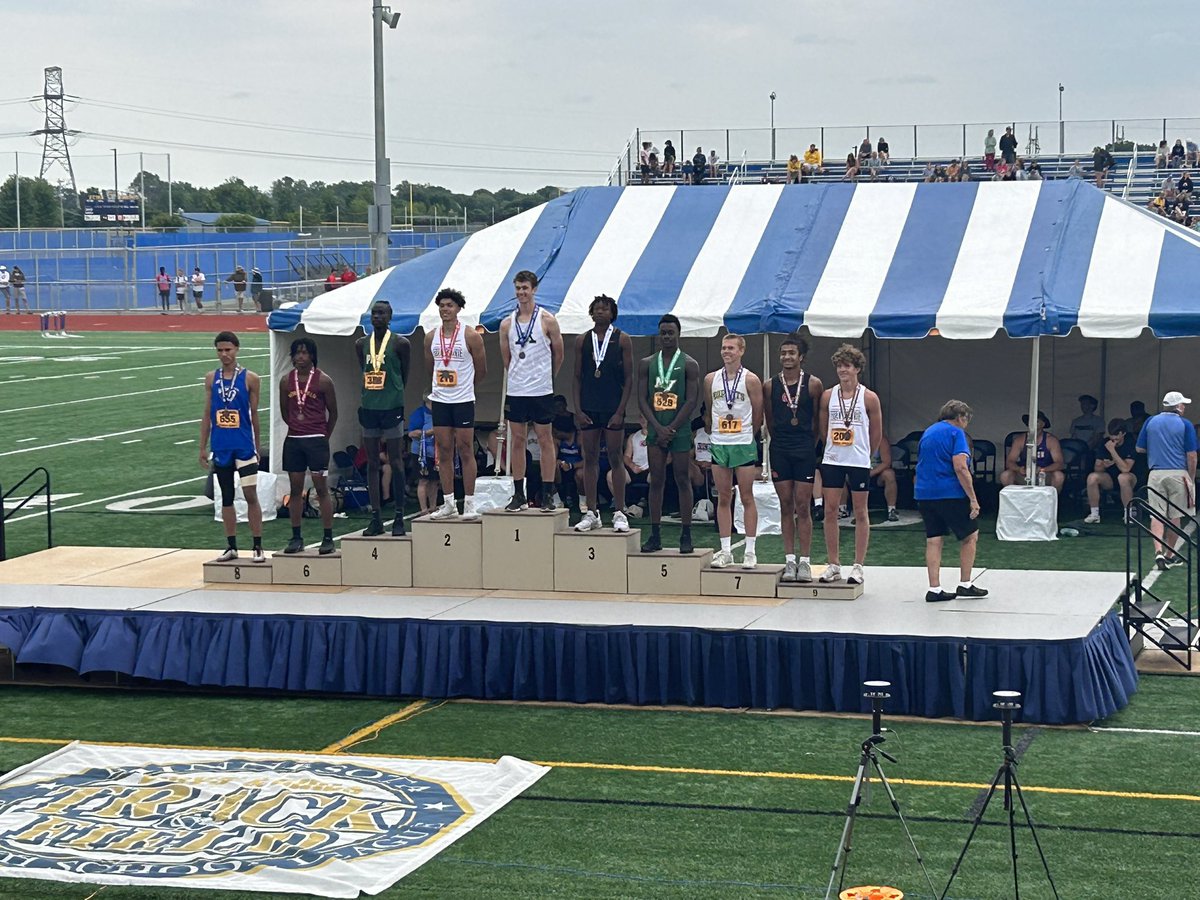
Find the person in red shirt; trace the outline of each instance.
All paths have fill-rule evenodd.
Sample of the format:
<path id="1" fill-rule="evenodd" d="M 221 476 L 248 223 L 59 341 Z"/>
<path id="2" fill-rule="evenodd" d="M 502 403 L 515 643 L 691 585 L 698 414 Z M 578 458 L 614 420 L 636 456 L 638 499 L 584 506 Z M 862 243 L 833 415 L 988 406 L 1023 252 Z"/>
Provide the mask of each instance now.
<path id="1" fill-rule="evenodd" d="M 338 287 L 341 283 L 336 270 L 331 268 L 331 270 L 325 281 L 325 291 L 328 292 Z"/>
<path id="2" fill-rule="evenodd" d="M 357 275 L 353 268 L 345 265 L 343 265 L 343 270 L 340 277 L 343 284 L 348 284 L 357 280 Z"/>

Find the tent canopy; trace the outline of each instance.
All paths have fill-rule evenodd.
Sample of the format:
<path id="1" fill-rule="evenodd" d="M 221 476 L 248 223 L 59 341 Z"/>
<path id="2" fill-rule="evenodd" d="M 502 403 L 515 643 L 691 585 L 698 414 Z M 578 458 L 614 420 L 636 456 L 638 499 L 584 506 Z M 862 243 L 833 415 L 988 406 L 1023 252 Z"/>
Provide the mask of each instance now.
<path id="1" fill-rule="evenodd" d="M 538 303 L 557 313 L 564 333 L 581 333 L 591 326 L 587 304 L 601 292 L 619 299 L 621 328 L 634 335 L 652 335 L 663 312 L 679 316 L 686 336 L 714 336 L 722 327 L 737 333 L 783 333 L 805 326 L 817 336 L 857 336 L 869 328 L 884 338 L 922 338 L 934 332 L 953 339 L 985 339 L 1003 330 L 1015 338 L 1068 333 L 1075 327 L 1088 337 L 1132 338 L 1148 327 L 1159 337 L 1199 336 L 1200 237 L 1078 180 L 1046 182 L 906 183 L 583 188 L 403 264 L 269 316 L 271 330 L 347 335 L 369 326 L 370 304 L 386 298 L 394 308 L 393 330 L 405 334 L 438 321 L 432 299 L 443 285 L 463 290 L 468 302 L 463 319 L 493 331 L 515 305 L 511 279 L 523 268 L 538 274 Z"/>

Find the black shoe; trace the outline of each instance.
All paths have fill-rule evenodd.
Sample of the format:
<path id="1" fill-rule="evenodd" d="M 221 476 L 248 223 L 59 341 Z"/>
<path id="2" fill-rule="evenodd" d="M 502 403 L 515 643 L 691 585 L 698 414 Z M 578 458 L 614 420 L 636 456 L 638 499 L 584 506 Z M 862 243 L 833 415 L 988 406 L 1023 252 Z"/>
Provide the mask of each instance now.
<path id="1" fill-rule="evenodd" d="M 824 505 L 820 504 L 815 506 L 812 513 L 812 519 L 816 522 L 824 522 Z"/>
<path id="2" fill-rule="evenodd" d="M 294 554 L 302 552 L 304 548 L 303 540 L 299 537 L 293 537 L 286 546 L 283 552 L 286 554 Z"/>
<path id="3" fill-rule="evenodd" d="M 378 536 L 383 534 L 383 527 L 380 518 L 373 518 L 367 527 L 361 534 L 365 537 L 369 537 Z"/>
<path id="4" fill-rule="evenodd" d="M 525 510 L 529 508 L 528 502 L 523 493 L 516 493 L 505 507 L 505 511 L 509 511 L 513 512 Z"/>
<path id="5" fill-rule="evenodd" d="M 319 555 L 327 555 L 333 553 L 335 550 L 335 545 L 332 538 L 327 537 L 322 540 L 318 551 Z"/>
<path id="6" fill-rule="evenodd" d="M 979 598 L 988 596 L 988 591 L 975 585 L 965 588 L 960 585 L 956 590 L 956 596 L 960 597 L 975 598 Z"/>
<path id="7" fill-rule="evenodd" d="M 691 554 L 694 550 L 690 529 L 685 527 L 681 531 L 679 546 L 679 553 L 682 555 Z"/>
<path id="8" fill-rule="evenodd" d="M 1174 568 L 1185 565 L 1186 561 L 1182 556 L 1173 553 L 1169 556 L 1164 558 L 1162 565 L 1161 563 L 1162 568 L 1167 569 Z"/>
<path id="9" fill-rule="evenodd" d="M 942 602 L 956 599 L 957 595 L 951 592 L 947 592 L 940 590 L 929 590 L 925 598 L 926 602 Z"/>
<path id="10" fill-rule="evenodd" d="M 401 537 L 406 535 L 406 530 L 404 520 L 402 515 L 397 515 L 392 525 L 391 534 L 394 537 Z"/>
<path id="11" fill-rule="evenodd" d="M 660 551 L 662 550 L 661 536 L 652 534 L 643 544 L 641 548 L 641 553 L 650 553 Z"/>

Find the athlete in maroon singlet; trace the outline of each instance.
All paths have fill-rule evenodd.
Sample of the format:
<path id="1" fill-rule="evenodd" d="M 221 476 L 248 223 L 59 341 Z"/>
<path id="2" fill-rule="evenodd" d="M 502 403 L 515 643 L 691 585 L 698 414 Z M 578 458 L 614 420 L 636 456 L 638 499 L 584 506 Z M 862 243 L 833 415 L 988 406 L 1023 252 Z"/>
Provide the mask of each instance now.
<path id="1" fill-rule="evenodd" d="M 310 472 L 317 497 L 324 533 L 318 553 L 329 554 L 335 550 L 332 532 L 333 511 L 328 489 L 327 476 L 330 454 L 329 438 L 336 424 L 338 415 L 334 384 L 327 374 L 316 368 L 317 348 L 311 338 L 299 338 L 291 343 L 290 353 L 294 369 L 282 377 L 279 384 L 279 404 L 287 431 L 282 454 L 283 469 L 288 472 L 290 484 L 289 511 L 293 536 L 283 552 L 291 554 L 301 552 L 304 548 L 301 526 L 304 498 L 303 493 L 306 472 Z"/>

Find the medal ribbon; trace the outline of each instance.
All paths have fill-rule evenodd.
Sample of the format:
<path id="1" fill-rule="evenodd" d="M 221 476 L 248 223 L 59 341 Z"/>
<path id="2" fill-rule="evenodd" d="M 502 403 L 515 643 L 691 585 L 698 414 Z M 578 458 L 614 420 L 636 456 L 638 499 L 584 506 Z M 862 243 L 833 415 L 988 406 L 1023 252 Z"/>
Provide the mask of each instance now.
<path id="1" fill-rule="evenodd" d="M 298 378 L 298 372 L 294 369 L 292 374 L 294 391 L 297 397 L 299 408 L 303 410 L 309 393 L 309 389 L 312 380 L 315 374 L 315 366 L 310 372 L 302 389 L 300 388 Z"/>
<path id="2" fill-rule="evenodd" d="M 386 348 L 391 336 L 390 330 L 385 333 L 377 352 L 375 345 L 375 332 L 373 331 L 370 337 L 368 347 L 368 358 L 373 368 L 374 372 L 379 373 L 382 369 Z"/>
<path id="3" fill-rule="evenodd" d="M 538 318 L 540 311 L 540 306 L 535 305 L 526 330 L 523 333 L 519 321 L 519 312 L 514 312 L 514 316 L 513 320 L 516 331 L 516 344 L 523 349 L 531 339 L 533 330 Z"/>
<path id="4" fill-rule="evenodd" d="M 442 359 L 444 367 L 449 368 L 453 352 L 454 347 L 461 329 L 461 322 L 456 322 L 455 329 L 448 344 L 444 341 L 444 329 L 439 329 L 438 333 L 439 347 L 439 355 Z"/>
<path id="5" fill-rule="evenodd" d="M 594 362 L 597 373 L 600 371 L 601 364 L 606 355 L 614 328 L 611 324 L 607 330 L 604 337 L 603 344 L 598 341 L 594 328 L 591 332 L 591 337 L 594 353 Z"/>
<path id="6" fill-rule="evenodd" d="M 801 370 L 799 379 L 796 384 L 796 392 L 794 397 L 790 392 L 786 381 L 781 373 L 780 378 L 785 405 L 790 409 L 794 417 L 797 410 L 800 393 L 800 385 L 803 381 L 804 371 Z"/>
<path id="7" fill-rule="evenodd" d="M 217 370 L 217 380 L 220 388 L 220 392 L 225 408 L 228 408 L 230 403 L 235 395 L 235 382 L 238 374 L 243 368 L 239 366 L 235 366 L 235 370 L 226 387 L 226 382 L 224 381 L 222 368 Z"/>
<path id="8" fill-rule="evenodd" d="M 852 424 L 853 411 L 857 401 L 859 388 L 857 386 L 851 400 L 848 408 L 843 396 L 841 388 L 839 385 L 838 394 L 839 405 L 844 422 L 844 427 L 848 429 Z"/>
<path id="9" fill-rule="evenodd" d="M 674 372 L 677 363 L 681 353 L 680 349 L 676 349 L 670 363 L 664 372 L 663 361 L 663 354 L 661 350 L 657 353 L 657 364 L 658 374 L 656 380 L 656 389 L 660 391 L 670 391 L 677 379 L 667 380 L 666 375 Z"/>
<path id="10" fill-rule="evenodd" d="M 736 397 L 737 387 L 745 368 L 740 365 L 738 370 L 731 385 L 729 381 L 726 369 L 722 368 L 722 378 L 724 397 L 728 408 L 731 412 Z"/>

